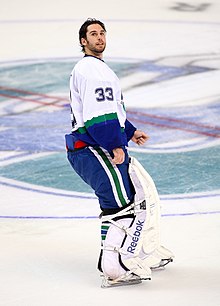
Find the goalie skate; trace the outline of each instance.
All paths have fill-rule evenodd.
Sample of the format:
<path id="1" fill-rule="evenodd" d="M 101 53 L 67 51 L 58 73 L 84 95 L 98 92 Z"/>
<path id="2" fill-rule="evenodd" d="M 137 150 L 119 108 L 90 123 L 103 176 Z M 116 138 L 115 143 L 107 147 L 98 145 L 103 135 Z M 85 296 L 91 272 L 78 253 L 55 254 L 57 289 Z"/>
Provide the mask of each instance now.
<path id="1" fill-rule="evenodd" d="M 162 269 L 168 264 L 171 262 L 173 262 L 173 258 L 169 258 L 167 259 L 161 259 L 160 263 L 158 265 L 152 266 L 151 265 L 151 270 L 155 270 Z"/>
<path id="2" fill-rule="evenodd" d="M 132 273 L 131 274 L 125 275 L 123 275 L 123 276 L 113 280 L 104 276 L 102 281 L 101 288 L 107 288 L 114 287 L 125 286 L 138 284 L 142 283 L 142 280 L 150 280 L 150 278 L 148 278 L 144 279 L 139 276 Z"/>

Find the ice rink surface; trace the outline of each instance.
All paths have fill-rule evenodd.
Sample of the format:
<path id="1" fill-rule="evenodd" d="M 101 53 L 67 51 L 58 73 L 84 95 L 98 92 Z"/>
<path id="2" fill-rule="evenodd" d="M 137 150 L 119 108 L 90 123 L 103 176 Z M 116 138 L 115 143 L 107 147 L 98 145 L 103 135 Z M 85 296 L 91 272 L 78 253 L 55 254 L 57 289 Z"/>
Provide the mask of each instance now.
<path id="1" fill-rule="evenodd" d="M 220 306 L 220 245 L 219 241 L 220 227 L 220 123 L 220 4 L 218 0 L 211 0 L 206 3 L 194 0 L 182 2 L 168 1 L 112 1 L 108 4 L 97 0 L 79 3 L 75 1 L 63 0 L 52 1 L 0 0 L 0 37 L 1 41 L 0 56 L 0 226 L 0 305 L 17 306 L 68 306 L 131 305 L 170 306 Z M 103 20 L 107 28 L 107 47 L 104 58 L 120 77 L 129 119 L 138 127 L 149 133 L 150 141 L 142 149 L 131 146 L 130 153 L 138 158 L 155 180 L 161 198 L 162 210 L 161 226 L 163 244 L 174 252 L 176 260 L 164 270 L 152 272 L 152 280 L 135 286 L 101 289 L 99 273 L 96 268 L 100 244 L 100 230 L 98 202 L 91 190 L 76 177 L 66 161 L 63 136 L 70 130 L 70 119 L 68 105 L 68 81 L 70 72 L 75 62 L 82 56 L 78 42 L 78 29 L 88 16 Z"/>

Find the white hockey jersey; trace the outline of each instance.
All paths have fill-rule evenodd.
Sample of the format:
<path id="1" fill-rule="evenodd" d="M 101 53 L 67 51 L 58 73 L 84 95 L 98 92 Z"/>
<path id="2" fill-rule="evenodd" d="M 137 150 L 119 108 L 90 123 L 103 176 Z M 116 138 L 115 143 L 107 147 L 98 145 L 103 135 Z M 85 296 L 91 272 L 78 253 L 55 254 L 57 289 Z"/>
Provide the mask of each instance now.
<path id="1" fill-rule="evenodd" d="M 119 80 L 115 73 L 108 66 L 104 61 L 93 56 L 85 56 L 77 63 L 72 71 L 70 79 L 71 117 L 72 115 L 72 136 L 74 136 L 75 140 L 81 140 L 91 145 L 99 145 L 111 151 L 114 148 L 127 145 L 127 141 L 131 138 L 135 130 L 132 124 L 127 121 Z"/>

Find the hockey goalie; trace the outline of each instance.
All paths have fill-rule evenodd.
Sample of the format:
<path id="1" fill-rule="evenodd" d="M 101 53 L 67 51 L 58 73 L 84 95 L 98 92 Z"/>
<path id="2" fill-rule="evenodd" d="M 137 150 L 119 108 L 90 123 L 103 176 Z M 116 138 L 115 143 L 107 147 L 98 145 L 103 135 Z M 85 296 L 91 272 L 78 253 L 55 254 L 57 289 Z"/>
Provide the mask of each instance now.
<path id="1" fill-rule="evenodd" d="M 148 173 L 138 161 L 134 157 L 130 157 L 129 172 L 136 193 L 134 203 L 114 214 L 110 215 L 102 215 L 101 220 L 101 230 L 102 244 L 98 267 L 102 274 L 102 288 L 108 287 L 141 283 L 142 281 L 151 279 L 151 272 L 152 270 L 161 268 L 173 261 L 173 253 L 161 245 L 160 232 L 160 201 L 157 190 L 153 181 Z"/>
<path id="2" fill-rule="evenodd" d="M 103 55 L 106 45 L 106 29 L 104 23 L 94 18 L 89 18 L 81 26 L 79 30 L 79 40 L 84 56 L 75 65 L 70 76 L 70 104 L 72 127 L 71 133 L 65 135 L 66 139 L 67 157 L 71 166 L 81 179 L 93 189 L 98 199 L 102 213 L 101 221 L 102 231 L 102 247 L 98 266 L 103 276 L 103 287 L 138 283 L 145 279 L 151 279 L 151 270 L 163 266 L 172 260 L 173 254 L 160 245 L 160 230 L 159 226 L 160 210 L 159 198 L 152 180 L 136 160 L 132 157 L 130 163 L 127 149 L 129 141 L 133 141 L 137 145 L 143 145 L 149 138 L 146 133 L 136 128 L 127 118 L 123 95 L 119 79 L 115 73 L 106 63 L 103 59 Z"/>

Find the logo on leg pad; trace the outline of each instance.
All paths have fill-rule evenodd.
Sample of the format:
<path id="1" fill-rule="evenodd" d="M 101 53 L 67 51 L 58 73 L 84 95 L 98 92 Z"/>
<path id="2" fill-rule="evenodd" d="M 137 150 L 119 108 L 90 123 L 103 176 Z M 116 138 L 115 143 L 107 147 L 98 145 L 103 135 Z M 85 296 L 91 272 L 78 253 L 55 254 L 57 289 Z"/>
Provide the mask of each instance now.
<path id="1" fill-rule="evenodd" d="M 128 252 L 134 254 L 136 248 L 139 240 L 140 238 L 141 232 L 143 228 L 144 222 L 146 221 L 142 221 L 142 223 L 139 219 L 138 222 L 137 221 L 136 226 L 134 234 L 132 236 L 132 240 L 128 248 L 127 249 Z"/>

